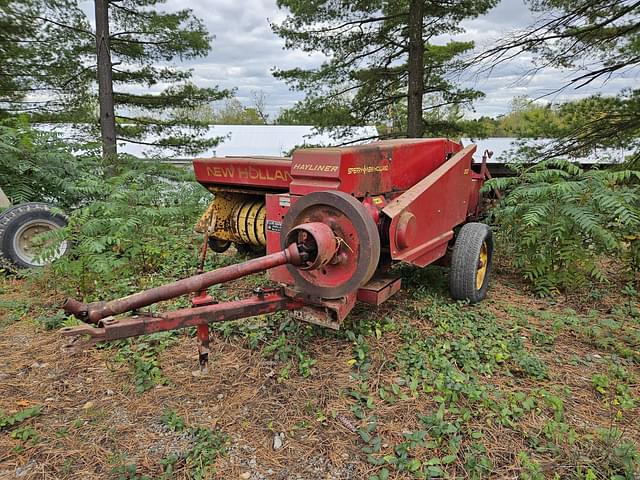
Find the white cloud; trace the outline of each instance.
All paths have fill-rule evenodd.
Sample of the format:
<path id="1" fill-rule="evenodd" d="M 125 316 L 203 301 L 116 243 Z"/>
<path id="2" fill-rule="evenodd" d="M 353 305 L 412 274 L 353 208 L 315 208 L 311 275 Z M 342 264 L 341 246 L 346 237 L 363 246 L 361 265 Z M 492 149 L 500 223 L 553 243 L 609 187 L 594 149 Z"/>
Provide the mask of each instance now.
<path id="1" fill-rule="evenodd" d="M 201 86 L 219 85 L 224 88 L 237 88 L 237 95 L 244 103 L 251 103 L 251 91 L 261 90 L 266 93 L 269 113 L 276 114 L 280 108 L 289 107 L 303 97 L 303 93 L 291 91 L 285 83 L 273 77 L 272 72 L 274 68 L 285 69 L 295 67 L 309 68 L 321 64 L 322 55 L 284 49 L 284 41 L 272 32 L 268 21 L 280 22 L 284 19 L 285 13 L 277 8 L 275 0 L 252 0 L 248 1 L 226 0 L 193 0 L 187 3 L 180 0 L 168 0 L 163 9 L 172 10 L 188 7 L 205 22 L 209 31 L 214 37 L 212 51 L 207 58 L 190 61 L 181 66 L 193 69 L 194 81 Z M 488 75 L 465 79 L 464 86 L 472 86 L 484 92 L 487 96 L 476 104 L 476 115 L 494 115 L 507 112 L 512 98 L 517 95 L 526 95 L 533 98 L 552 92 L 559 84 L 560 80 L 573 78 L 569 72 L 552 69 L 544 69 L 532 77 L 525 76 L 532 66 L 530 57 L 522 56 L 513 62 L 498 66 Z M 526 27 L 535 19 L 521 0 L 504 0 L 496 8 L 486 15 L 462 22 L 466 32 L 454 38 L 465 40 L 472 40 L 479 46 L 487 45 L 511 31 Z M 637 78 L 625 77 L 612 80 L 604 84 L 600 83 L 578 91 L 568 89 L 547 98 L 552 101 L 583 97 L 595 92 L 613 93 L 637 83 Z"/>

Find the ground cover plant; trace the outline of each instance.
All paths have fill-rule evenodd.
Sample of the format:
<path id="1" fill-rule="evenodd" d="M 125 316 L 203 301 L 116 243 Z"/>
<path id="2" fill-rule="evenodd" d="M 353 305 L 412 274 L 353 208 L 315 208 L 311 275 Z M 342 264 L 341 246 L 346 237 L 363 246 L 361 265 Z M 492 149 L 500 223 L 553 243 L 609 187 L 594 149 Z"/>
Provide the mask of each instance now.
<path id="1" fill-rule="evenodd" d="M 400 268 L 406 288 L 389 303 L 376 309 L 358 308 L 339 333 L 295 321 L 282 314 L 217 325 L 212 338 L 211 373 L 204 377 L 191 375 L 197 366 L 194 340 L 189 331 L 156 335 L 63 353 L 65 340 L 46 328 L 62 295 L 53 290 L 44 297 L 24 298 L 42 278 L 4 279 L 1 301 L 22 306 L 3 316 L 0 348 L 9 355 L 2 371 L 0 450 L 8 452 L 0 460 L 0 472 L 24 473 L 25 478 L 37 478 L 43 468 L 55 478 L 72 478 L 81 471 L 84 478 L 427 478 L 634 478 L 639 469 L 638 444 L 640 315 L 636 290 L 609 291 L 594 308 L 535 298 L 512 275 L 498 274 L 487 302 L 473 306 L 452 302 L 446 294 L 446 271 L 436 266 L 423 270 Z M 235 298 L 267 279 L 258 276 L 215 289 L 219 298 Z M 215 261 L 225 263 L 241 259 L 227 253 Z"/>

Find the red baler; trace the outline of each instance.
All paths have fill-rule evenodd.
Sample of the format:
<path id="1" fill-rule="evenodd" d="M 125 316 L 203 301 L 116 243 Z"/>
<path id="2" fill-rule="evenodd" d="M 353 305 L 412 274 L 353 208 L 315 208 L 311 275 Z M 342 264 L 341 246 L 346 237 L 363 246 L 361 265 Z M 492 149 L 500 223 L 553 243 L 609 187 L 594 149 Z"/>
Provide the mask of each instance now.
<path id="1" fill-rule="evenodd" d="M 477 302 L 486 296 L 492 253 L 492 234 L 486 225 L 472 222 L 479 213 L 481 187 L 488 174 L 485 162 L 473 164 L 474 144 L 466 147 L 447 139 L 406 139 L 383 141 L 347 147 L 299 149 L 290 158 L 257 157 L 251 158 L 230 157 L 193 160 L 196 179 L 214 194 L 214 199 L 199 223 L 199 229 L 205 232 L 211 249 L 220 253 L 234 244 L 241 251 L 267 249 L 264 256 L 109 302 L 84 303 L 70 299 L 63 305 L 66 312 L 95 325 L 66 328 L 62 332 L 69 335 L 88 334 L 102 341 L 197 325 L 200 342 L 201 364 L 205 366 L 209 334 L 208 324 L 289 309 L 298 319 L 337 329 L 357 301 L 378 305 L 400 290 L 400 280 L 390 268 L 394 263 L 403 262 L 422 267 L 438 261 L 449 264 L 451 293 L 454 298 Z M 259 289 L 244 300 L 218 303 L 206 293 L 207 287 L 264 270 L 279 287 Z M 192 308 L 152 316 L 136 312 L 139 308 L 188 293 L 196 293 Z M 119 318 L 114 316 L 133 310 L 134 316 Z"/>

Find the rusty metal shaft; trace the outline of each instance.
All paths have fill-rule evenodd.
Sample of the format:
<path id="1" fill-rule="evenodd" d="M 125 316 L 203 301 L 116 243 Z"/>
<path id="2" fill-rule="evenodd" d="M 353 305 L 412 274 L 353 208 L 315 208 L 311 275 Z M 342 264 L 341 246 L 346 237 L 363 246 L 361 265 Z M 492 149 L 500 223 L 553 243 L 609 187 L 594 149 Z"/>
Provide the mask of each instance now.
<path id="1" fill-rule="evenodd" d="M 134 310 L 190 293 L 204 290 L 211 286 L 233 280 L 285 264 L 300 265 L 304 260 L 298 250 L 296 243 L 292 243 L 285 249 L 279 252 L 190 277 L 165 285 L 154 288 L 122 298 L 106 302 L 95 302 L 86 304 L 70 298 L 64 302 L 63 309 L 67 315 L 72 314 L 83 321 L 96 324 L 102 319 Z"/>

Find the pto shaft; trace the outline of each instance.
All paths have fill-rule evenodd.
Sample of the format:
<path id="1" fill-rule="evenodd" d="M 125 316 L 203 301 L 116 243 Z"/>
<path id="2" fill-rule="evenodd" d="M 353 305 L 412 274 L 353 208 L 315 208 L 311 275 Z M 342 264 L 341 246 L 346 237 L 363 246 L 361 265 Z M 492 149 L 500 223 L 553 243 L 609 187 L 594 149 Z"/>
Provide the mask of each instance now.
<path id="1" fill-rule="evenodd" d="M 290 244 L 286 249 L 269 255 L 194 276 L 125 297 L 107 302 L 95 302 L 86 304 L 70 298 L 64 302 L 63 309 L 67 315 L 72 314 L 83 321 L 96 324 L 102 319 L 134 310 L 190 293 L 204 290 L 211 286 L 233 280 L 282 265 L 288 264 L 299 265 L 306 261 L 307 254 L 300 254 L 296 242 Z"/>

